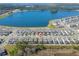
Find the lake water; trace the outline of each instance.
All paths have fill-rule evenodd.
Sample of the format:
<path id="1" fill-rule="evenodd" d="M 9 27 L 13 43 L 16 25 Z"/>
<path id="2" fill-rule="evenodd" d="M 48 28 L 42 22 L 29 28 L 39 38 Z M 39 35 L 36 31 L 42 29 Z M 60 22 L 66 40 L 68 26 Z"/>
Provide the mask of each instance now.
<path id="1" fill-rule="evenodd" d="M 0 19 L 0 25 L 13 26 L 26 27 L 40 27 L 47 26 L 49 21 L 55 19 L 61 18 L 69 16 L 74 16 L 79 15 L 79 11 L 59 11 L 55 13 L 51 13 L 51 12 L 47 10 L 45 11 L 29 11 L 21 12 L 17 12 L 12 14 L 7 17 L 3 18 Z"/>

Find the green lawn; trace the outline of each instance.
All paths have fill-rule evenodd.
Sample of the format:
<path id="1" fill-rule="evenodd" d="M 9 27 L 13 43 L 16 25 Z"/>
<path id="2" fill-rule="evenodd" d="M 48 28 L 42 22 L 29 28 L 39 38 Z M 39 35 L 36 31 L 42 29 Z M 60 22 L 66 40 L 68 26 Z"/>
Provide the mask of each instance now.
<path id="1" fill-rule="evenodd" d="M 54 25 L 48 25 L 48 28 L 52 28 L 53 29 L 57 27 Z"/>

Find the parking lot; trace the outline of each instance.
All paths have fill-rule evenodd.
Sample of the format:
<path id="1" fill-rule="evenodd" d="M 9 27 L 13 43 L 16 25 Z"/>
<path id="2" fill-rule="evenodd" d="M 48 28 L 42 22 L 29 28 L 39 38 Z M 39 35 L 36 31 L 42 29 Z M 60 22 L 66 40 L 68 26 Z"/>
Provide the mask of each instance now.
<path id="1" fill-rule="evenodd" d="M 10 39 L 8 42 L 8 44 L 14 44 L 18 41 L 25 41 L 29 43 L 30 44 L 79 44 L 79 38 L 67 37 L 68 36 L 62 37 L 42 37 L 40 38 L 36 37 L 32 37 L 28 36 L 30 37 L 26 36 L 28 37 L 19 37 L 18 39 L 14 38 Z"/>
<path id="2" fill-rule="evenodd" d="M 61 30 L 55 29 L 56 30 L 48 29 L 49 30 L 45 29 L 41 29 L 39 30 L 17 30 L 16 35 L 19 36 L 30 36 L 28 35 L 32 36 L 39 35 L 40 32 L 43 36 L 50 36 L 48 35 L 53 36 L 65 36 L 74 35 L 78 33 L 70 29 Z"/>
<path id="3" fill-rule="evenodd" d="M 44 29 L 46 28 L 40 29 L 18 29 L 12 28 L 14 29 L 11 33 L 11 29 L 10 31 L 6 30 L 8 31 L 5 30 L 1 30 L 0 34 L 1 32 L 0 38 L 1 36 L 0 43 L 0 44 L 5 43 L 5 45 L 8 44 L 14 44 L 18 41 L 25 41 L 29 43 L 30 44 L 79 44 L 79 39 L 77 35 L 78 35 L 78 31 L 77 33 L 76 30 L 68 29 L 60 30 L 62 29 L 46 29 L 48 28 Z M 4 34 L 8 33 L 8 35 L 7 36 Z"/>

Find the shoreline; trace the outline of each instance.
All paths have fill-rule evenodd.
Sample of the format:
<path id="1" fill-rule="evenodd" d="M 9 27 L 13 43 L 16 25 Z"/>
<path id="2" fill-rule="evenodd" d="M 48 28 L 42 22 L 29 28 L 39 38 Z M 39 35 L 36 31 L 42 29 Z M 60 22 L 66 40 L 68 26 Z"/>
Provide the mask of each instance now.
<path id="1" fill-rule="evenodd" d="M 5 14 L 1 14 L 0 17 L 1 18 L 7 17 L 9 14 L 10 13 L 3 13 Z"/>
<path id="2" fill-rule="evenodd" d="M 77 16 L 72 16 L 64 17 L 56 19 L 49 20 L 48 24 L 48 26 L 51 21 L 52 21 L 52 22 L 60 20 L 61 22 L 63 20 L 64 22 L 66 18 L 77 17 L 79 16 L 79 15 L 75 15 Z"/>
<path id="3" fill-rule="evenodd" d="M 19 10 L 17 12 L 17 9 L 13 10 L 10 10 L 0 15 L 0 18 L 4 18 L 10 15 L 11 13 L 18 12 Z"/>
<path id="4" fill-rule="evenodd" d="M 0 15 L 0 18 L 4 18 L 10 15 L 12 11 L 11 10 L 7 12 Z"/>
<path id="5" fill-rule="evenodd" d="M 20 28 L 25 29 L 29 28 L 27 29 L 34 28 L 38 29 L 41 28 L 49 28 L 47 27 L 18 27 L 10 26 L 6 26 L 0 25 L 0 27 L 11 28 Z"/>

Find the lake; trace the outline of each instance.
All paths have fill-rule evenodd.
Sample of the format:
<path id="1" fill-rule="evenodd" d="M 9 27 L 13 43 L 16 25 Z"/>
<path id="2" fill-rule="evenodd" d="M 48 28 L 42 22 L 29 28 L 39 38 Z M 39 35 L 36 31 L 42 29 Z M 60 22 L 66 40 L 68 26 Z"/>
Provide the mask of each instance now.
<path id="1" fill-rule="evenodd" d="M 13 13 L 7 17 L 3 18 L 0 18 L 0 25 L 10 26 L 23 27 L 42 27 L 47 26 L 49 21 L 52 20 L 56 19 L 70 16 L 74 16 L 79 15 L 79 11 L 62 11 L 60 10 L 55 13 L 53 13 L 48 10 L 43 11 L 37 10 L 35 11 L 29 11 L 19 12 Z"/>

